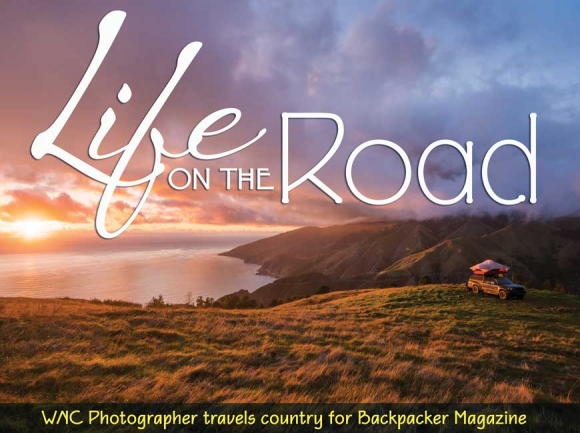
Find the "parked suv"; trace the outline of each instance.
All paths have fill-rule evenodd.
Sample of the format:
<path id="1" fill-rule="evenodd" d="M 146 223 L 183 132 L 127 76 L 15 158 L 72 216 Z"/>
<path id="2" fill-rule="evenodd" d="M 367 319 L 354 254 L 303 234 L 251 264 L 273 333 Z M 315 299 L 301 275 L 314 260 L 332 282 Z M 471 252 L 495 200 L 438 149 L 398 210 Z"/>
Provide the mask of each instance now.
<path id="1" fill-rule="evenodd" d="M 498 277 L 473 274 L 469 279 L 466 286 L 475 294 L 482 293 L 486 293 L 499 296 L 500 299 L 505 300 L 509 298 L 523 299 L 526 294 L 525 287 L 514 283 L 510 279 L 503 277 Z"/>

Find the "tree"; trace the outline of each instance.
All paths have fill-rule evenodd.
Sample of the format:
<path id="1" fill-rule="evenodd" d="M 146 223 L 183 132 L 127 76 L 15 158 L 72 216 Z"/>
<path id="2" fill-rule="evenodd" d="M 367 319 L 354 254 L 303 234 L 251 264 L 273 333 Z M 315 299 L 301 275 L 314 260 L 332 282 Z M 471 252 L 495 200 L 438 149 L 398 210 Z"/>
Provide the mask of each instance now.
<path id="1" fill-rule="evenodd" d="M 432 282 L 432 280 L 430 276 L 426 275 L 426 276 L 421 277 L 418 283 L 418 285 L 424 285 L 431 284 Z"/>
<path id="2" fill-rule="evenodd" d="M 185 304 L 189 306 L 195 306 L 192 293 L 193 292 L 189 291 L 186 296 L 185 300 Z"/>
<path id="3" fill-rule="evenodd" d="M 214 302 L 214 298 L 210 297 L 206 297 L 204 304 L 204 306 L 208 308 L 212 306 Z"/>
<path id="4" fill-rule="evenodd" d="M 204 299 L 201 295 L 197 297 L 196 301 L 196 305 L 199 309 L 200 308 L 204 306 Z"/>

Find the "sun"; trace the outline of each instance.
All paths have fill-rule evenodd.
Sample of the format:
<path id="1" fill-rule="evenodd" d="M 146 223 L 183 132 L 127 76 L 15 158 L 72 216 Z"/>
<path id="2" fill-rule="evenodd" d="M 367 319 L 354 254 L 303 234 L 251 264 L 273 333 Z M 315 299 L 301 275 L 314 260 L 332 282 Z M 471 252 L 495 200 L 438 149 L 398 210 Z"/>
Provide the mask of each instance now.
<path id="1" fill-rule="evenodd" d="M 45 237 L 55 230 L 55 228 L 51 221 L 44 221 L 36 219 L 26 219 L 13 223 L 15 232 L 24 239 L 29 240 L 37 239 Z"/>

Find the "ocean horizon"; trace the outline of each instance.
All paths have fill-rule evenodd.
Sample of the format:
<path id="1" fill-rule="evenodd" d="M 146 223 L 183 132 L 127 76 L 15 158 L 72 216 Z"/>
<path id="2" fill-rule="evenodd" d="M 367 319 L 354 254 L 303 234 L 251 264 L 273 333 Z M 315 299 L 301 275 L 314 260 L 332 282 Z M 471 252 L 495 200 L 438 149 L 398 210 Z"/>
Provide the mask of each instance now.
<path id="1" fill-rule="evenodd" d="M 265 236 L 254 235 L 202 236 L 158 239 L 154 242 L 146 244 L 128 242 L 115 244 L 114 248 L 106 249 L 92 245 L 84 249 L 79 246 L 55 252 L 11 253 L 0 254 L 0 297 L 60 298 L 65 297 L 80 299 L 113 299 L 144 304 L 161 294 L 167 303 L 183 303 L 192 298 L 195 300 L 198 296 L 217 298 L 242 289 L 252 291 L 275 280 L 270 277 L 256 274 L 259 265 L 245 263 L 240 259 L 222 256 L 218 254 Z"/>

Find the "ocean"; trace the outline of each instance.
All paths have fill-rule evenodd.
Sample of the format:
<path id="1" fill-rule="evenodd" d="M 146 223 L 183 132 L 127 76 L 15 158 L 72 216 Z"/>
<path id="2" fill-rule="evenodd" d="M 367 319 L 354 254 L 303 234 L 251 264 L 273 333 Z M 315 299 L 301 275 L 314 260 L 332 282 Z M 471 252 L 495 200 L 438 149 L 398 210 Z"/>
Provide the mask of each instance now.
<path id="1" fill-rule="evenodd" d="M 256 274 L 259 265 L 247 264 L 239 259 L 217 255 L 234 247 L 257 239 L 257 235 L 239 235 L 235 236 L 200 236 L 193 238 L 170 239 L 146 244 L 131 242 L 112 245 L 107 248 L 102 246 L 82 248 L 78 246 L 67 251 L 9 254 L 0 254 L 0 297 L 17 297 L 50 298 L 66 297 L 82 299 L 109 299 L 144 303 L 161 294 L 165 301 L 171 303 L 184 303 L 189 297 L 195 299 L 199 296 L 217 298 L 241 289 L 252 291 L 271 282 L 273 278 Z"/>

